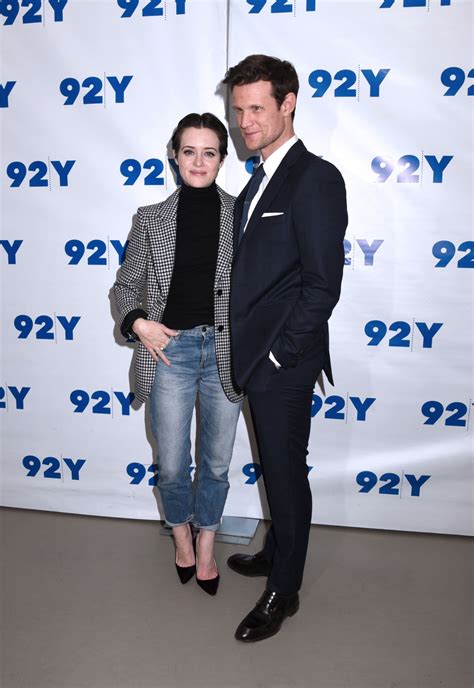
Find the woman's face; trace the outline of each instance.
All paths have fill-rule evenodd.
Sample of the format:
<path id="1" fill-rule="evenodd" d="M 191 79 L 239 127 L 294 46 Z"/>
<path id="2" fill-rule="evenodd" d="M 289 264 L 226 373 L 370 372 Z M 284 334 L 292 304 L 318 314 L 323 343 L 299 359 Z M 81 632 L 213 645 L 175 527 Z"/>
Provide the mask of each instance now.
<path id="1" fill-rule="evenodd" d="M 183 130 L 181 137 L 180 149 L 175 157 L 181 177 L 188 186 L 202 188 L 209 186 L 213 183 L 223 162 L 220 157 L 218 136 L 213 130 L 206 128 L 198 128 L 190 127 Z"/>

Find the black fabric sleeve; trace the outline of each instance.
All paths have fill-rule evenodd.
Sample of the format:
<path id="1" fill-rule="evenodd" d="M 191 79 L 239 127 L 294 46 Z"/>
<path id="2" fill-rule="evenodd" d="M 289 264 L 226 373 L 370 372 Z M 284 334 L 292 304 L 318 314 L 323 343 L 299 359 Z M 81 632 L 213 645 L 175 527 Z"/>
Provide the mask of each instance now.
<path id="1" fill-rule="evenodd" d="M 123 336 L 130 342 L 136 342 L 138 339 L 132 328 L 134 322 L 139 318 L 149 319 L 147 312 L 141 309 L 134 309 L 127 314 L 123 320 L 120 329 Z"/>

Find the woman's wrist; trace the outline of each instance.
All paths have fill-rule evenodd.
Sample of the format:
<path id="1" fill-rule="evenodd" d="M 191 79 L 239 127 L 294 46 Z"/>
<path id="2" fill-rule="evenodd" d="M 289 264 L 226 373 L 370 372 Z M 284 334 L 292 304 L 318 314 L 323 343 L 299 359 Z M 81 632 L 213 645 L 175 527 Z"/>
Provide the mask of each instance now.
<path id="1" fill-rule="evenodd" d="M 138 317 L 132 324 L 131 328 L 136 335 L 140 337 L 140 332 L 142 331 L 143 325 L 143 324 L 147 322 L 147 320 L 146 319 L 142 317 Z"/>
<path id="2" fill-rule="evenodd" d="M 136 341 L 137 337 L 133 329 L 133 325 L 135 321 L 139 318 L 147 319 L 148 315 L 147 312 L 140 308 L 138 308 L 131 311 L 126 315 L 121 324 L 120 329 L 123 336 L 130 342 Z"/>

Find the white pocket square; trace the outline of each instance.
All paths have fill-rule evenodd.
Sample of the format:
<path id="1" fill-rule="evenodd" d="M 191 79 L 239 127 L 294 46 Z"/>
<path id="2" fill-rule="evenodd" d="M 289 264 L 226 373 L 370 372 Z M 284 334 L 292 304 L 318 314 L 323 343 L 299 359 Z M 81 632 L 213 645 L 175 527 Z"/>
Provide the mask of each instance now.
<path id="1" fill-rule="evenodd" d="M 267 213 L 263 213 L 261 217 L 263 218 L 268 217 L 272 217 L 284 215 L 284 213 L 282 212 L 265 212 Z"/>

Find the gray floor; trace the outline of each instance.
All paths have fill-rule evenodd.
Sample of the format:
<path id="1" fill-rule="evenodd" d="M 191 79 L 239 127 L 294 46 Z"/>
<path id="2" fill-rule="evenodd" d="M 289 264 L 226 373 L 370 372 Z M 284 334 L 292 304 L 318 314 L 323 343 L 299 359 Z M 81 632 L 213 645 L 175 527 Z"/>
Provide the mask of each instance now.
<path id="1" fill-rule="evenodd" d="M 300 610 L 273 639 L 248 646 L 233 639 L 235 627 L 262 592 L 262 579 L 244 579 L 226 568 L 225 558 L 236 550 L 235 546 L 219 544 L 216 551 L 221 571 L 221 586 L 215 599 L 206 596 L 193 581 L 181 587 L 174 570 L 171 538 L 161 536 L 158 523 L 75 516 L 4 508 L 1 513 L 2 541 L 3 660 L 1 688 L 470 688 L 472 684 L 470 641 L 472 626 L 472 577 L 471 542 L 466 538 L 313 526 Z M 256 551 L 263 538 L 263 523 L 247 551 Z"/>

